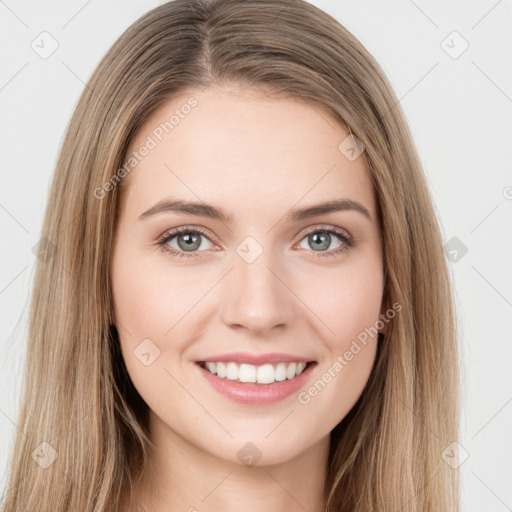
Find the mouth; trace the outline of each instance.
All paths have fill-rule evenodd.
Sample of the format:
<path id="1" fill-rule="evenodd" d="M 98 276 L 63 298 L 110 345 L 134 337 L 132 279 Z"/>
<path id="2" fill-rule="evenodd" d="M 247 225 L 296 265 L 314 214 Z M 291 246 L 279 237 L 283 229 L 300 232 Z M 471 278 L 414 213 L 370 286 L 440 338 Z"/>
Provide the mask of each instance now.
<path id="1" fill-rule="evenodd" d="M 198 361 L 196 364 L 210 374 L 222 379 L 238 383 L 268 385 L 295 379 L 304 373 L 309 373 L 310 368 L 316 365 L 316 361 L 297 361 L 287 362 L 267 363 L 260 365 L 256 365 L 245 363 L 239 363 L 232 361 Z"/>

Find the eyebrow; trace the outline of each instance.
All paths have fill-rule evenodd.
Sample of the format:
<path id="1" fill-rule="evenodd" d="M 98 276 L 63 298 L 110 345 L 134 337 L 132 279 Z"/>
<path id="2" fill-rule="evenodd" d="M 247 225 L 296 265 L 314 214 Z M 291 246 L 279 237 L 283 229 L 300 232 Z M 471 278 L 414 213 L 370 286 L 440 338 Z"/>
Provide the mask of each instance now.
<path id="1" fill-rule="evenodd" d="M 233 216 L 225 212 L 222 208 L 204 203 L 179 200 L 171 198 L 167 198 L 160 201 L 139 216 L 138 220 L 143 220 L 160 213 L 165 212 L 174 212 L 206 217 L 218 220 L 224 223 L 228 224 L 232 222 Z M 291 210 L 286 216 L 287 221 L 298 221 L 334 212 L 343 211 L 354 211 L 360 213 L 372 223 L 372 218 L 368 209 L 358 202 L 344 198 L 316 204 L 301 208 Z"/>

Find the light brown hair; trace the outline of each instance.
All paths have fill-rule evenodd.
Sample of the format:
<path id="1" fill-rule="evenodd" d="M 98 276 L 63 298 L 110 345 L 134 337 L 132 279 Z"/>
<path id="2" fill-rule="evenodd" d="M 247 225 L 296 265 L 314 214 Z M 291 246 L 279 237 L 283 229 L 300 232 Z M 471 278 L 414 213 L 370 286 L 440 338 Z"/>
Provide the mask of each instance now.
<path id="1" fill-rule="evenodd" d="M 359 41 L 332 17 L 302 0 L 176 0 L 153 9 L 128 28 L 108 51 L 89 80 L 72 116 L 59 156 L 49 196 L 42 232 L 52 252 L 37 264 L 30 314 L 29 334 L 22 403 L 2 511 L 77 512 L 116 511 L 121 493 L 135 481 L 134 467 L 145 464 L 149 440 L 147 426 L 148 409 L 130 381 L 120 353 L 113 312 L 110 265 L 123 179 L 99 199 L 94 192 L 114 177 L 125 161 L 126 151 L 142 123 L 161 105 L 178 95 L 214 84 L 232 84 L 263 89 L 269 94 L 295 97 L 326 110 L 361 141 L 377 200 L 382 231 L 386 303 L 402 305 L 379 349 L 373 371 L 358 403 L 332 432 L 325 495 L 328 511 L 433 512 L 458 510 L 458 473 L 444 462 L 441 452 L 458 437 L 458 365 L 453 300 L 441 236 L 425 177 L 400 105 L 380 67 Z M 52 456 L 45 442 L 52 446 L 58 457 L 46 469 L 36 462 L 33 453 L 36 448 Z"/>

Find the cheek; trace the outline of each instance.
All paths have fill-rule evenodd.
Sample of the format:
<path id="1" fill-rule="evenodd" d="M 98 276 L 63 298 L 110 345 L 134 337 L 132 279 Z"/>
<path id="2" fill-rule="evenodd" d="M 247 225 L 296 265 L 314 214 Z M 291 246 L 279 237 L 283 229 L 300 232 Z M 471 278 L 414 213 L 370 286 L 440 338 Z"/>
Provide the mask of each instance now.
<path id="1" fill-rule="evenodd" d="M 150 255 L 134 250 L 130 253 L 130 248 L 121 244 L 116 248 L 112 264 L 112 283 L 116 324 L 118 328 L 121 348 L 127 369 L 134 384 L 143 398 L 150 397 L 152 401 L 159 401 L 163 396 L 154 390 L 169 389 L 169 384 L 172 380 L 169 374 L 179 370 L 183 354 L 190 343 L 191 334 L 199 323 L 198 316 L 201 309 L 201 300 L 212 285 L 209 279 L 196 272 L 180 270 L 167 263 L 165 256 Z"/>
<path id="2" fill-rule="evenodd" d="M 177 290 L 180 286 L 175 284 L 151 258 L 139 254 L 120 244 L 116 249 L 112 264 L 112 284 L 116 324 L 119 334 L 121 351 L 129 375 L 138 392 L 153 410 L 159 410 L 168 406 L 169 395 L 173 393 L 172 380 L 167 372 L 171 367 L 171 357 L 180 351 L 179 338 L 169 333 L 173 327 L 186 312 L 185 306 L 182 301 L 176 299 Z"/>
<path id="3" fill-rule="evenodd" d="M 333 272 L 323 280 L 321 275 L 315 279 L 316 285 L 307 296 L 307 303 L 314 304 L 314 314 L 322 320 L 323 343 L 326 350 L 324 359 L 317 369 L 316 376 L 308 388 L 302 390 L 297 399 L 309 414 L 324 418 L 327 426 L 332 429 L 348 412 L 358 400 L 367 382 L 374 364 L 378 339 L 376 324 L 380 317 L 383 285 L 382 268 L 377 257 L 372 260 L 359 261 L 354 265 L 340 266 L 339 273 Z"/>
<path id="4" fill-rule="evenodd" d="M 183 272 L 172 272 L 170 267 L 166 266 L 165 257 L 157 258 L 137 253 L 131 254 L 125 251 L 126 257 L 113 257 L 112 282 L 116 319 L 134 341 L 146 338 L 162 339 L 187 312 L 200 296 L 201 288 L 198 284 L 190 280 L 191 275 Z"/>
<path id="5" fill-rule="evenodd" d="M 166 298 L 163 292 L 163 287 L 155 286 L 155 276 L 151 274 L 151 269 L 145 267 L 143 262 L 139 262 L 134 258 L 127 257 L 114 259 L 112 276 L 114 301 L 116 320 L 125 331 L 135 338 L 134 341 L 142 336 L 150 338 L 162 330 L 162 317 L 160 313 L 169 305 L 165 303 Z"/>
<path id="6" fill-rule="evenodd" d="M 175 313 L 172 308 L 176 306 L 176 301 L 172 301 L 169 297 L 170 293 L 166 293 L 166 285 L 153 267 L 146 262 L 151 258 L 144 258 L 125 244 L 121 243 L 116 247 L 112 264 L 112 285 L 114 304 L 115 318 L 120 340 L 121 348 L 127 369 L 138 390 L 143 392 L 144 383 L 158 380 L 162 373 L 154 370 L 161 366 L 165 350 L 162 343 L 164 335 L 174 324 Z"/>
<path id="7" fill-rule="evenodd" d="M 303 297 L 308 297 L 305 301 L 317 317 L 322 320 L 325 327 L 322 331 L 326 333 L 324 340 L 330 350 L 346 350 L 345 346 L 350 345 L 350 341 L 375 324 L 379 317 L 382 302 L 383 284 L 382 268 L 377 258 L 356 261 L 353 265 L 340 265 L 339 270 L 319 273 L 314 277 L 315 287 L 304 287 Z"/>

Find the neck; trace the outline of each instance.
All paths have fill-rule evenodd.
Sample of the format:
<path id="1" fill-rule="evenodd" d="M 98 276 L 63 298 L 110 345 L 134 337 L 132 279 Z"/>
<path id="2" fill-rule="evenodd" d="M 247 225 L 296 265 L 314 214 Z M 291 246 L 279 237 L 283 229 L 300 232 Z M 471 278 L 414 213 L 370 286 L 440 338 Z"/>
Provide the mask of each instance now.
<path id="1" fill-rule="evenodd" d="M 320 512 L 325 510 L 323 491 L 326 474 L 329 444 L 329 437 L 324 438 L 301 452 L 292 459 L 278 464 L 264 466 L 257 464 L 251 467 L 215 456 L 197 446 L 191 444 L 150 413 L 150 426 L 153 445 L 150 450 L 148 467 L 143 472 L 140 485 L 134 490 L 134 500 L 137 505 L 133 505 L 125 510 L 160 512 L 211 512 L 221 510 L 225 512 L 260 512 L 264 503 L 265 512 L 299 511 Z"/>

